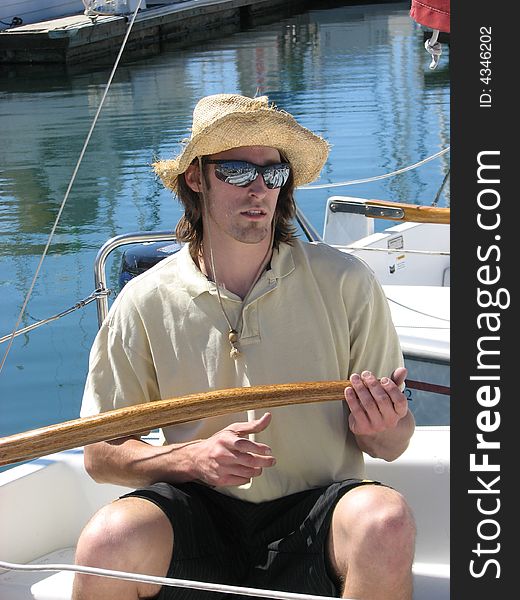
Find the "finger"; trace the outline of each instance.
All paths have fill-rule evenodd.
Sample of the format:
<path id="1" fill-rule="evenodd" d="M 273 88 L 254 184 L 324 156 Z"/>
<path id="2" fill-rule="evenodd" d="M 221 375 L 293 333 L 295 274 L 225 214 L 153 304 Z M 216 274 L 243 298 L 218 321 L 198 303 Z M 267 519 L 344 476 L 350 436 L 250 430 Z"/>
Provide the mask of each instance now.
<path id="1" fill-rule="evenodd" d="M 232 467 L 227 469 L 226 471 L 215 477 L 211 478 L 210 484 L 214 486 L 237 486 L 249 483 L 252 478 L 260 476 L 262 473 L 262 468 L 251 468 L 236 464 L 235 463 Z"/>
<path id="2" fill-rule="evenodd" d="M 272 452 L 271 447 L 267 445 L 260 442 L 253 441 L 246 438 L 239 437 L 235 440 L 233 444 L 233 448 L 238 451 L 244 453 L 249 453 L 266 456 L 271 456 Z"/>
<path id="3" fill-rule="evenodd" d="M 237 452 L 235 458 L 235 464 L 239 464 L 245 466 L 253 468 L 261 468 L 274 466 L 276 463 L 276 459 L 272 456 L 268 456 L 260 455 L 252 453 L 245 453 Z"/>
<path id="4" fill-rule="evenodd" d="M 230 475 L 248 479 L 262 475 L 262 467 L 249 467 L 239 464 L 235 464 L 230 471 Z"/>
<path id="5" fill-rule="evenodd" d="M 395 383 L 387 378 L 381 378 L 381 384 L 385 390 L 392 404 L 393 409 L 397 414 L 400 419 L 407 413 L 409 408 L 407 399 L 405 395 Z"/>
<path id="6" fill-rule="evenodd" d="M 237 460 L 237 457 L 246 457 L 251 456 L 259 458 L 258 463 L 261 466 L 272 466 L 276 462 L 272 455 L 272 450 L 268 445 L 245 438 L 233 431 L 229 430 L 223 432 L 224 434 L 220 439 L 223 446 L 229 453 L 228 457 L 228 462 L 233 462 Z M 241 458 L 242 464 L 252 464 L 248 458 Z"/>
<path id="7" fill-rule="evenodd" d="M 357 395 L 354 389 L 350 387 L 347 387 L 344 392 L 345 398 L 350 411 L 349 420 L 349 426 L 352 432 L 356 434 L 365 432 L 371 428 L 370 422 L 368 416 Z"/>
<path id="8" fill-rule="evenodd" d="M 364 371 L 361 375 L 364 384 L 367 390 L 375 401 L 380 410 L 386 404 L 390 408 L 392 408 L 388 392 L 394 391 L 398 391 L 397 385 L 390 379 L 385 377 L 385 386 L 383 386 L 382 382 L 369 371 Z"/>
<path id="9" fill-rule="evenodd" d="M 242 477 L 234 475 L 228 475 L 210 484 L 214 487 L 226 486 L 234 486 L 232 487 L 248 484 L 251 478 L 249 477 Z"/>
<path id="10" fill-rule="evenodd" d="M 375 428 L 380 428 L 383 420 L 378 403 L 372 394 L 378 392 L 374 385 L 377 381 L 375 377 L 368 371 L 364 371 L 361 376 L 357 374 L 352 374 L 350 378 L 353 388 L 357 395 L 361 405 L 365 411 L 370 422 Z M 379 386 L 381 391 L 383 389 Z"/>
<path id="11" fill-rule="evenodd" d="M 406 379 L 408 372 L 406 367 L 398 367 L 394 372 L 392 375 L 391 379 L 395 382 L 398 387 L 401 387 L 404 383 Z"/>
<path id="12" fill-rule="evenodd" d="M 245 436 L 254 433 L 258 433 L 265 430 L 270 423 L 272 417 L 271 413 L 267 412 L 260 419 L 256 419 L 248 422 L 240 422 L 229 425 L 226 429 L 233 431 L 237 435 L 241 436 Z"/>

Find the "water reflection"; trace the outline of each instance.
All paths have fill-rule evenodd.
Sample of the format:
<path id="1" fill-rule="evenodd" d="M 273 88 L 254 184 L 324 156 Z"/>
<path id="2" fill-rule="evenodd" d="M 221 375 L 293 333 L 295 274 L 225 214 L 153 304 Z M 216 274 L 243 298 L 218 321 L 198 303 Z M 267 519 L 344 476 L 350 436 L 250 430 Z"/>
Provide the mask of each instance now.
<path id="1" fill-rule="evenodd" d="M 120 66 L 76 180 L 21 326 L 61 311 L 93 291 L 92 263 L 99 247 L 110 237 L 128 231 L 173 228 L 181 212 L 170 194 L 153 175 L 150 166 L 154 159 L 170 157 L 189 133 L 193 106 L 203 94 L 236 91 L 248 95 L 265 94 L 311 129 L 324 135 L 333 146 L 319 183 L 332 183 L 379 175 L 416 162 L 449 145 L 449 54 L 445 48 L 437 72 L 428 70 L 429 56 L 424 50 L 421 29 L 408 17 L 409 3 L 338 7 L 328 10 L 315 10 L 188 49 L 168 48 L 153 58 Z M 0 336 L 9 332 L 13 327 L 102 96 L 109 71 L 33 70 L 31 76 L 0 70 Z M 77 416 L 90 345 L 97 327 L 95 308 L 91 307 L 16 340 L 0 378 L 1 414 L 0 435 Z M 352 187 L 297 191 L 297 201 L 318 231 L 322 230 L 326 197 L 336 193 L 431 204 L 449 167 L 449 154 L 442 158 L 395 178 Z M 117 261 L 108 265 L 113 283 L 117 278 Z M 439 205 L 449 204 L 449 186 L 440 197 Z"/>

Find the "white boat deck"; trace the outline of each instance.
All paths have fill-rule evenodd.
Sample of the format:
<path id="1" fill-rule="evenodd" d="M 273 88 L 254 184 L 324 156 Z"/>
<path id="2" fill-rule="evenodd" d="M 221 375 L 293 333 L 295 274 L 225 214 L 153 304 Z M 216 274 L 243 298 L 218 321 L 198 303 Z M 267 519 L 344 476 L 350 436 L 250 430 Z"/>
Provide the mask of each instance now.
<path id="1" fill-rule="evenodd" d="M 450 287 L 434 286 L 382 285 L 390 306 L 393 321 L 399 335 L 400 341 L 404 352 L 418 354 L 428 352 L 442 360 L 449 361 L 450 355 Z"/>

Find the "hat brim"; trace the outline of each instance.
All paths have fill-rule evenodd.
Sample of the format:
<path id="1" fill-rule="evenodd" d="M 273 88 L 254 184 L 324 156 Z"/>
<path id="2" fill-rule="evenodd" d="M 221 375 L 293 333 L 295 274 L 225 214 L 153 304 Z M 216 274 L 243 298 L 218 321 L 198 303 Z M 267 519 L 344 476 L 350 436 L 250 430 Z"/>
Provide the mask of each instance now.
<path id="1" fill-rule="evenodd" d="M 239 147 L 250 146 L 265 146 L 279 149 L 290 163 L 293 171 L 294 183 L 296 187 L 314 181 L 319 175 L 328 157 L 329 147 L 328 142 L 301 125 L 288 113 L 267 109 L 252 114 L 248 113 L 233 113 L 224 116 L 193 136 L 175 159 L 157 161 L 153 164 L 154 170 L 160 177 L 166 187 L 176 192 L 178 176 L 185 171 L 195 158 L 214 154 Z"/>

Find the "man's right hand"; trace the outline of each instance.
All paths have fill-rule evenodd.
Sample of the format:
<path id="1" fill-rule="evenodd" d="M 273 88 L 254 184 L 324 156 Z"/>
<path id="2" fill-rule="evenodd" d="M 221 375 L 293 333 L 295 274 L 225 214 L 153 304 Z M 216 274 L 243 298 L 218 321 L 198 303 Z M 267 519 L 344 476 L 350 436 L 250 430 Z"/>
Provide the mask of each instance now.
<path id="1" fill-rule="evenodd" d="M 268 445 L 247 439 L 250 434 L 259 433 L 267 428 L 271 420 L 271 413 L 265 413 L 261 418 L 248 422 L 234 423 L 207 439 L 162 446 L 152 445 L 136 437 L 123 438 L 85 446 L 85 467 L 92 478 L 101 483 L 110 483 L 132 487 L 142 487 L 161 481 L 175 483 L 198 481 L 214 487 L 221 486 L 238 486 L 248 483 L 251 478 L 261 475 L 263 468 L 273 466 L 276 462 Z"/>
<path id="2" fill-rule="evenodd" d="M 213 487 L 224 486 L 238 486 L 248 483 L 252 477 L 257 477 L 262 474 L 263 468 L 273 466 L 276 462 L 270 447 L 264 444 L 247 439 L 249 435 L 263 431 L 267 428 L 271 420 L 271 413 L 267 412 L 261 418 L 247 422 L 234 423 L 205 440 L 200 440 L 188 446 L 193 462 L 193 479 Z"/>

